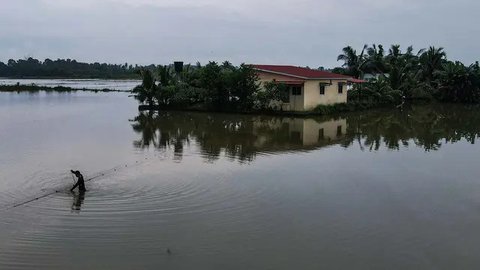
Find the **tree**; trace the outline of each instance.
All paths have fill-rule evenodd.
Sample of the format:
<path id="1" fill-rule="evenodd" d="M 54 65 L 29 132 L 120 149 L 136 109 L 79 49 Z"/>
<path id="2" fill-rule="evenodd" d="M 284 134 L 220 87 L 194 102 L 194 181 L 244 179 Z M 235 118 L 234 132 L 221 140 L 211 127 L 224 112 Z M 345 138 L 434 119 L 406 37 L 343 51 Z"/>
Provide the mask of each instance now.
<path id="1" fill-rule="evenodd" d="M 134 97 L 141 103 L 147 102 L 146 103 L 151 106 L 155 105 L 155 101 L 158 101 L 160 96 L 160 90 L 161 86 L 157 86 L 155 78 L 153 76 L 151 71 L 147 69 L 142 69 L 138 71 L 142 78 L 142 84 L 134 88 L 132 91 L 134 93 Z"/>
<path id="2" fill-rule="evenodd" d="M 364 72 L 374 73 L 375 74 L 381 74 L 385 73 L 387 69 L 385 61 L 384 50 L 383 45 L 379 44 L 377 49 L 376 44 L 373 44 L 372 47 L 367 48 L 367 56 L 365 60 L 365 62 L 363 66 Z"/>
<path id="3" fill-rule="evenodd" d="M 420 55 L 419 60 L 421 66 L 421 70 L 422 78 L 428 82 L 432 82 L 434 78 L 434 73 L 438 70 L 442 70 L 444 61 L 446 57 L 446 53 L 445 53 L 443 48 L 436 48 L 432 46 L 427 50 Z"/>
<path id="4" fill-rule="evenodd" d="M 348 46 L 342 49 L 343 54 L 341 54 L 337 57 L 337 61 L 344 61 L 344 64 L 341 66 L 346 68 L 346 74 L 350 75 L 356 78 L 361 78 L 363 74 L 363 68 L 366 62 L 365 63 L 365 58 L 364 53 L 368 46 L 366 45 L 365 44 L 360 54 L 358 56 L 356 51 L 350 46 Z"/>
<path id="5" fill-rule="evenodd" d="M 437 97 L 443 101 L 453 102 L 476 103 L 480 102 L 480 75 L 478 62 L 468 67 L 457 61 L 458 62 L 449 62 L 443 65 L 442 69 L 436 71 L 434 75 L 438 78 L 436 82 L 439 85 L 437 93 Z"/>
<path id="6" fill-rule="evenodd" d="M 247 110 L 251 110 L 254 106 L 254 99 L 256 95 L 259 90 L 258 78 L 256 73 L 251 66 L 246 65 L 242 64 L 239 68 L 234 70 L 231 76 L 230 85 L 230 93 L 232 98 L 231 100 L 232 104 L 235 108 L 243 111 Z"/>

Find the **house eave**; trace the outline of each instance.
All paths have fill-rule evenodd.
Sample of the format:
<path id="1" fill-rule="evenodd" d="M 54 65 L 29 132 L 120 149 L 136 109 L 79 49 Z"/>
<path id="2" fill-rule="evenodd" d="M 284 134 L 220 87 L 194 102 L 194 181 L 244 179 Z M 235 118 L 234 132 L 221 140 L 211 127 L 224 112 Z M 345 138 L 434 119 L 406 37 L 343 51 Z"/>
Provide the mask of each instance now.
<path id="1" fill-rule="evenodd" d="M 342 77 L 342 78 L 335 77 L 329 78 L 314 78 L 306 77 L 279 72 L 268 70 L 255 68 L 253 69 L 259 71 L 263 72 L 268 73 L 285 76 L 289 77 L 302 79 L 305 80 L 349 80 L 349 78 Z"/>

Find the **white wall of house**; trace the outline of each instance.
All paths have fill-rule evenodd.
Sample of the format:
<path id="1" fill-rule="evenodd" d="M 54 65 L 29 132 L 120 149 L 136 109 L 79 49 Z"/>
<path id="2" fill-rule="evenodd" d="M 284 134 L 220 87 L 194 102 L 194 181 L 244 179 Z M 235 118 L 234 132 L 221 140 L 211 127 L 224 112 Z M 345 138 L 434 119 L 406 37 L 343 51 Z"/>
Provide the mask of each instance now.
<path id="1" fill-rule="evenodd" d="M 255 122 L 258 129 L 259 129 L 266 125 L 271 129 L 280 129 L 281 127 L 286 125 L 290 134 L 289 135 L 293 142 L 298 140 L 298 143 L 304 146 L 311 146 L 327 144 L 333 141 L 337 141 L 345 136 L 347 128 L 347 123 L 345 119 L 322 121 L 318 121 L 314 119 L 292 118 L 283 118 L 280 120 L 275 118 L 276 122 L 266 123 L 262 121 Z M 267 140 L 259 136 L 255 145 L 260 148 Z"/>
<path id="2" fill-rule="evenodd" d="M 291 89 L 289 93 L 290 102 L 281 104 L 282 109 L 288 111 L 304 111 L 313 109 L 320 104 L 325 105 L 329 105 L 339 103 L 347 103 L 347 80 L 308 80 L 296 79 L 291 77 L 279 75 L 263 72 L 259 72 L 258 75 L 261 86 L 267 82 L 271 82 L 274 80 L 278 82 L 287 81 L 305 81 L 301 90 L 301 95 L 293 95 Z M 325 88 L 325 94 L 321 95 L 320 92 L 320 83 L 327 84 Z M 343 93 L 338 93 L 338 84 L 343 83 Z"/>
<path id="3" fill-rule="evenodd" d="M 305 91 L 305 99 L 304 110 L 310 110 L 321 104 L 324 105 L 330 105 L 338 103 L 347 103 L 347 80 L 307 80 L 304 85 Z M 325 93 L 321 96 L 320 89 L 320 83 L 325 84 L 329 84 L 325 86 Z M 338 85 L 339 83 L 343 84 L 343 93 L 338 93 Z"/>

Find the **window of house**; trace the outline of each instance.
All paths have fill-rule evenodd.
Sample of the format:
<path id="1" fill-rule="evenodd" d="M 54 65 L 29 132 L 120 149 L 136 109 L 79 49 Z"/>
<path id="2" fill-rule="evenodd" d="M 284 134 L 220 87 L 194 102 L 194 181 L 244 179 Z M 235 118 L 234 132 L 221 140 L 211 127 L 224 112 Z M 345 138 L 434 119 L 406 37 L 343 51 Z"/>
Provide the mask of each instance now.
<path id="1" fill-rule="evenodd" d="M 291 92 L 292 90 L 292 95 L 300 95 L 302 94 L 301 87 L 299 86 L 294 86 L 290 89 L 292 89 Z"/>
<path id="2" fill-rule="evenodd" d="M 319 132 L 319 140 L 323 140 L 324 138 L 324 128 L 320 128 L 318 134 Z"/>
<path id="3" fill-rule="evenodd" d="M 320 86 L 320 95 L 325 95 L 325 93 L 326 85 L 324 84 L 320 84 L 319 88 Z"/>
<path id="4" fill-rule="evenodd" d="M 340 125 L 338 126 L 337 127 L 337 136 L 341 136 L 342 134 L 342 126 Z"/>
<path id="5" fill-rule="evenodd" d="M 338 92 L 339 94 L 343 94 L 343 90 L 344 84 L 342 83 L 338 83 Z"/>

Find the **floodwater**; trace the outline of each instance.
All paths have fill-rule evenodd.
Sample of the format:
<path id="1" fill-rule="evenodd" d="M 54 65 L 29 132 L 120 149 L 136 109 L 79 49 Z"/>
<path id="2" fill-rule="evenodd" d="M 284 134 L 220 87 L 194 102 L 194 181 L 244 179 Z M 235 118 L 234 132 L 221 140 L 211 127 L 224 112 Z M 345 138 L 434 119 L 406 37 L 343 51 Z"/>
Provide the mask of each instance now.
<path id="1" fill-rule="evenodd" d="M 480 241 L 480 148 L 476 141 L 480 132 L 480 113 L 478 108 L 448 105 L 418 106 L 406 109 L 359 112 L 333 118 L 299 118 L 178 112 L 139 114 L 136 102 L 124 93 L 40 93 L 33 94 L 0 93 L 0 269 L 479 269 L 478 248 Z M 67 192 L 73 181 L 69 169 L 82 170 L 86 179 L 97 177 L 86 183 L 88 191 L 83 195 Z"/>
<path id="2" fill-rule="evenodd" d="M 69 87 L 75 89 L 83 89 L 100 90 L 105 89 L 127 91 L 131 90 L 142 82 L 138 80 L 115 80 L 93 79 L 20 79 L 0 78 L 0 85 L 14 85 L 18 84 L 23 85 L 34 85 L 46 87 L 57 87 L 55 86 Z"/>

